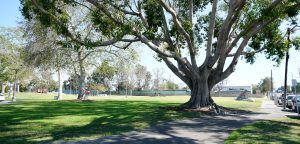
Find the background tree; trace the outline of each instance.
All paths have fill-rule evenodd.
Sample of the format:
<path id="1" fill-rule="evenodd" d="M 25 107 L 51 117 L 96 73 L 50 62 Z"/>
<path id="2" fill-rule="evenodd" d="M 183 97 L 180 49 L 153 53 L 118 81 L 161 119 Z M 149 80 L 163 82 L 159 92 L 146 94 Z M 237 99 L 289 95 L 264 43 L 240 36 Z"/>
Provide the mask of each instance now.
<path id="1" fill-rule="evenodd" d="M 170 80 L 166 80 L 166 81 L 162 83 L 160 87 L 161 87 L 168 90 L 175 90 L 179 89 L 178 83 L 177 85 L 175 82 L 174 82 Z"/>
<path id="2" fill-rule="evenodd" d="M 105 45 L 114 45 L 125 42 L 123 49 L 134 42 L 138 41 L 144 44 L 153 51 L 157 53 L 158 58 L 165 62 L 168 67 L 191 89 L 191 97 L 188 102 L 183 105 L 183 107 L 196 109 L 215 104 L 209 93 L 214 85 L 225 79 L 234 71 L 240 57 L 244 55 L 248 63 L 253 63 L 255 59 L 255 54 L 261 52 L 265 53 L 267 58 L 271 59 L 278 62 L 284 57 L 284 52 L 289 49 L 285 37 L 285 32 L 281 32 L 279 28 L 280 24 L 289 17 L 293 17 L 297 15 L 300 7 L 300 2 L 293 0 L 250 0 L 252 1 L 238 0 L 221 1 L 217 0 L 175 0 L 171 1 L 163 0 L 144 0 L 128 1 L 106 0 L 98 1 L 94 0 L 74 1 L 61 0 L 57 1 L 27 0 L 21 0 L 22 8 L 22 12 L 26 19 L 38 18 L 46 27 L 50 27 L 60 34 L 66 36 L 78 45 L 89 47 L 95 47 Z M 82 39 L 77 33 L 73 33 L 69 25 L 72 19 L 69 12 L 62 9 L 66 5 L 71 5 L 74 7 L 82 7 L 91 14 L 85 18 L 89 19 L 98 35 L 93 39 Z M 205 51 L 203 64 L 199 64 L 200 55 L 198 55 L 201 51 Z M 230 65 L 225 65 L 226 60 Z"/>
<path id="3" fill-rule="evenodd" d="M 144 90 L 145 89 L 150 89 L 151 88 L 152 76 L 151 72 L 147 71 L 145 78 Z"/>
<path id="4" fill-rule="evenodd" d="M 91 77 L 96 84 L 101 84 L 107 87 L 108 88 L 112 87 L 110 86 L 116 72 L 116 68 L 114 67 L 113 66 L 113 65 L 109 63 L 110 62 L 106 60 L 102 62 L 100 66 L 96 68 L 96 69 L 93 73 Z"/>
<path id="5" fill-rule="evenodd" d="M 163 80 L 163 78 L 164 70 L 160 68 L 155 68 L 153 71 L 153 82 L 152 89 L 159 90 L 162 82 Z"/>
<path id="6" fill-rule="evenodd" d="M 252 90 L 253 94 L 257 94 L 257 90 L 259 90 L 259 85 L 253 84 L 252 85 Z"/>
<path id="7" fill-rule="evenodd" d="M 6 83 L 7 84 L 14 87 L 12 88 L 13 96 L 13 101 L 17 100 L 16 99 L 16 95 L 18 84 L 19 86 L 18 81 L 22 80 L 23 79 L 28 75 L 31 73 L 31 69 L 27 68 L 29 67 L 24 67 L 24 61 L 23 56 L 24 52 L 23 48 L 24 44 L 24 40 L 22 37 L 23 32 L 22 29 L 18 28 L 5 28 L 1 27 L 0 30 L 0 72 L 1 74 L 0 79 L 2 82 L 2 87 L 5 87 Z M 8 83 L 13 83 L 13 86 L 12 84 Z M 9 95 L 10 97 L 10 92 Z"/>
<path id="8" fill-rule="evenodd" d="M 135 67 L 134 72 L 135 70 L 136 84 L 136 88 L 137 90 L 141 90 L 149 88 L 149 86 L 151 79 L 151 74 L 147 69 L 146 67 L 140 64 L 136 64 Z"/>
<path id="9" fill-rule="evenodd" d="M 30 78 L 29 82 L 27 86 L 29 91 L 34 92 L 44 92 L 53 91 L 58 89 L 57 86 L 56 82 L 53 80 L 52 73 L 50 70 L 44 69 L 35 69 L 32 76 L 30 76 Z M 48 91 L 45 91 L 46 90 Z"/>
<path id="10" fill-rule="evenodd" d="M 57 74 L 60 75 L 60 70 L 63 68 L 71 69 L 73 71 L 69 74 L 74 74 L 77 78 L 74 79 L 78 85 L 78 95 L 77 99 L 83 100 L 85 97 L 86 82 L 90 71 L 94 66 L 99 64 L 101 60 L 102 55 L 101 54 L 105 52 L 107 54 L 113 54 L 117 51 L 111 48 L 99 49 L 100 46 L 106 46 L 105 44 L 97 46 L 92 49 L 88 46 L 79 44 L 71 40 L 67 37 L 61 35 L 57 35 L 53 29 L 45 27 L 39 27 L 44 22 L 39 21 L 35 18 L 27 22 L 27 29 L 32 33 L 29 33 L 29 39 L 32 40 L 28 48 L 33 50 L 29 51 L 29 58 L 35 59 L 34 61 L 36 65 L 51 67 L 55 67 L 59 73 Z M 69 13 L 71 18 L 69 26 L 72 33 L 76 33 L 78 38 L 83 39 L 93 39 L 96 35 L 92 29 L 93 26 L 89 23 L 91 22 L 80 17 L 87 17 L 90 15 L 86 11 L 81 8 L 78 9 L 71 6 L 65 6 L 62 11 Z M 60 82 L 60 92 L 62 88 L 62 83 Z M 36 47 L 45 47 L 41 49 Z M 45 53 L 42 56 L 41 53 Z M 68 64 L 66 67 L 66 63 Z"/>
<path id="11" fill-rule="evenodd" d="M 39 21 L 25 21 L 23 25 L 26 32 L 25 36 L 27 40 L 24 57 L 25 60 L 27 65 L 31 67 L 44 69 L 47 70 L 54 70 L 57 72 L 58 82 L 57 87 L 58 85 L 58 100 L 62 99 L 62 88 L 63 84 L 61 75 L 64 68 L 65 69 L 66 68 L 68 64 L 67 57 L 65 54 L 68 50 L 62 48 L 58 43 L 59 38 L 57 34 L 50 29 L 45 28 L 41 25 Z"/>
<path id="12" fill-rule="evenodd" d="M 271 87 L 271 79 L 269 77 L 265 77 L 267 78 L 262 79 L 258 85 L 259 88 L 262 93 L 268 93 L 270 91 Z"/>
<path id="13" fill-rule="evenodd" d="M 119 91 L 126 91 L 126 94 L 128 94 L 128 89 L 131 90 L 134 88 L 136 81 L 135 75 L 134 72 L 134 68 L 137 63 L 139 59 L 139 55 L 138 54 L 134 49 L 130 48 L 129 48 L 125 51 L 123 50 L 117 53 L 117 57 L 112 57 L 114 58 L 110 60 L 114 63 L 115 71 L 114 83 L 116 84 L 118 92 Z"/>

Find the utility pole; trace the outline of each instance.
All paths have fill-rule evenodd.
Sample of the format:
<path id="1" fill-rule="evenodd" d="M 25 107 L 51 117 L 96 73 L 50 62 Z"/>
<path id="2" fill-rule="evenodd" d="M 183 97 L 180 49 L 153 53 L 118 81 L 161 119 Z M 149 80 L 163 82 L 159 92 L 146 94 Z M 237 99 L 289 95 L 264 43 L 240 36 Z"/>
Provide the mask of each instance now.
<path id="1" fill-rule="evenodd" d="M 290 36 L 290 33 L 291 31 L 289 27 L 287 30 L 288 38 L 287 36 L 288 44 L 288 49 L 286 53 L 286 57 L 285 70 L 285 74 L 284 87 L 284 91 L 283 104 L 285 110 L 286 108 L 286 103 L 287 89 L 287 79 L 288 67 L 289 53 Z"/>

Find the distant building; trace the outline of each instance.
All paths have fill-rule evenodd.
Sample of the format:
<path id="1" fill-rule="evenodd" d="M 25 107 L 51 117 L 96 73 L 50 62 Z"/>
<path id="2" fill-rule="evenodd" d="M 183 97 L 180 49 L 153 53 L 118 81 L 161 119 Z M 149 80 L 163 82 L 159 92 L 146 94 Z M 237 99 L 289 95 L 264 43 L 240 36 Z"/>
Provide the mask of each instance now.
<path id="1" fill-rule="evenodd" d="M 292 87 L 296 87 L 297 85 L 297 80 L 296 79 L 292 79 Z"/>
<path id="2" fill-rule="evenodd" d="M 247 91 L 248 94 L 253 94 L 252 90 L 252 86 L 223 86 L 219 93 L 219 95 L 238 95 L 245 91 Z"/>

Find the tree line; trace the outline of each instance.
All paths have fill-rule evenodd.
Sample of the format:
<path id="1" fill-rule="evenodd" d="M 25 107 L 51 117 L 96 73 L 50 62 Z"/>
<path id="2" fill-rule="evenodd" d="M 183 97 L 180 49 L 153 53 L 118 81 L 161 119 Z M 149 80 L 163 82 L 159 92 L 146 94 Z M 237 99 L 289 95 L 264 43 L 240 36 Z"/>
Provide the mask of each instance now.
<path id="1" fill-rule="evenodd" d="M 163 77 L 164 73 L 164 69 L 157 68 L 150 72 L 146 66 L 139 64 L 139 54 L 133 49 L 122 50 L 112 49 L 109 51 L 81 49 L 77 49 L 72 47 L 62 47 L 58 39 L 60 38 L 49 30 L 45 29 L 37 22 L 32 22 L 24 21 L 20 27 L 12 28 L 1 28 L 0 38 L 1 38 L 1 53 L 0 69 L 1 75 L 0 80 L 2 84 L 2 93 L 8 92 L 10 97 L 15 86 L 16 92 L 23 91 L 45 92 L 50 91 L 58 91 L 58 99 L 62 99 L 61 94 L 62 90 L 79 90 L 83 88 L 86 90 L 95 90 L 106 91 L 111 90 L 114 86 L 117 91 L 131 90 L 168 89 L 178 89 L 179 87 L 171 78 L 167 79 Z M 69 75 L 68 81 L 62 81 L 62 75 L 63 71 Z M 52 78 L 57 74 L 57 82 Z"/>

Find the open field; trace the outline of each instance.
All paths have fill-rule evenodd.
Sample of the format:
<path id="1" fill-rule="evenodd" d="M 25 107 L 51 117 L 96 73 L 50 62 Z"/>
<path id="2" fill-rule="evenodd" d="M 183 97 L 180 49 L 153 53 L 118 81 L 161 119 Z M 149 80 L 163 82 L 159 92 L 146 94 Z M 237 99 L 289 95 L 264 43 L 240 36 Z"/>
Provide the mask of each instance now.
<path id="1" fill-rule="evenodd" d="M 161 106 L 169 106 L 178 105 L 188 100 L 188 96 L 149 97 L 130 96 L 126 98 L 125 96 L 89 97 L 92 101 L 79 102 L 74 100 L 77 96 L 73 95 L 65 95 L 62 101 L 54 101 L 52 97 L 56 94 L 43 94 L 21 93 L 17 95 L 17 103 L 6 105 L 0 105 L 0 141 L 4 143 L 44 143 L 57 140 L 72 140 L 91 139 L 109 135 L 116 134 L 142 128 L 148 127 L 162 122 L 171 121 L 177 119 L 197 117 L 201 117 L 202 114 L 198 112 L 182 112 L 160 109 Z M 244 110 L 250 110 L 254 111 L 258 110 L 262 100 L 258 98 L 256 102 L 244 102 L 234 101 L 233 98 L 227 98 L 217 97 L 214 98 L 217 103 L 223 106 L 233 108 L 238 108 Z"/>
<path id="2" fill-rule="evenodd" d="M 245 144 L 262 143 L 283 144 L 300 144 L 300 118 L 295 117 L 292 117 L 288 118 L 284 118 L 272 121 L 260 121 L 253 124 L 250 124 L 243 127 L 234 131 L 228 138 L 225 142 L 225 144 L 230 144 L 234 143 L 239 144 Z"/>

